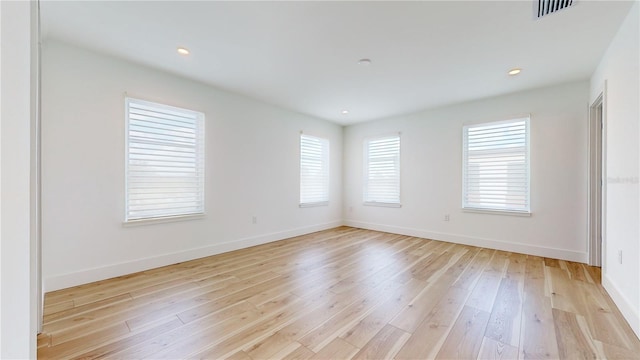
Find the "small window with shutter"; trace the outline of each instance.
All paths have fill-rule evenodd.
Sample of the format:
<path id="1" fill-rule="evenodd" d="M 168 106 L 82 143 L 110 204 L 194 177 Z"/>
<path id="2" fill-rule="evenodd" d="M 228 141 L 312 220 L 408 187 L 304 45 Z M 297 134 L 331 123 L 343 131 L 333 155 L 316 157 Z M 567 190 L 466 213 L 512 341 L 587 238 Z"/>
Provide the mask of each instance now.
<path id="1" fill-rule="evenodd" d="M 468 125 L 463 127 L 463 209 L 497 211 L 530 214 L 530 151 L 529 116 L 505 121 Z"/>
<path id="2" fill-rule="evenodd" d="M 126 178 L 125 223 L 153 219 L 162 219 L 204 214 L 204 174 L 205 170 L 204 155 L 204 114 L 198 112 L 131 98 L 126 98 Z"/>
<path id="3" fill-rule="evenodd" d="M 328 204 L 329 198 L 329 140 L 322 138 L 301 134 L 300 139 L 300 207 L 319 206 Z"/>
<path id="4" fill-rule="evenodd" d="M 365 140 L 364 147 L 364 204 L 377 206 L 400 207 L 400 135 L 387 136 L 374 138 Z"/>

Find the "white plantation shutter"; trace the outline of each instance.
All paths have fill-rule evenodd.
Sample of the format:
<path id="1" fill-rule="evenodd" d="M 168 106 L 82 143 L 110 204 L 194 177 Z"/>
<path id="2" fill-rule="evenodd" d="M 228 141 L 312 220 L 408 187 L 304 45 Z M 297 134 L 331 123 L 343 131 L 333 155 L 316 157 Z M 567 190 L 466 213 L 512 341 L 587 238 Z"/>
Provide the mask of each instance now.
<path id="1" fill-rule="evenodd" d="M 192 111 L 134 99 L 126 98 L 127 121 L 126 178 L 126 221 L 198 214 L 204 214 L 204 114 Z"/>
<path id="2" fill-rule="evenodd" d="M 463 131 L 463 208 L 508 211 L 530 213 L 530 202 L 529 117 L 504 121 L 464 126 Z"/>
<path id="3" fill-rule="evenodd" d="M 389 136 L 371 139 L 365 141 L 364 157 L 365 166 L 364 187 L 364 202 L 369 204 L 388 205 L 400 205 L 400 135 Z"/>
<path id="4" fill-rule="evenodd" d="M 323 205 L 328 203 L 329 197 L 329 140 L 302 134 L 300 137 L 300 206 L 317 205 Z"/>

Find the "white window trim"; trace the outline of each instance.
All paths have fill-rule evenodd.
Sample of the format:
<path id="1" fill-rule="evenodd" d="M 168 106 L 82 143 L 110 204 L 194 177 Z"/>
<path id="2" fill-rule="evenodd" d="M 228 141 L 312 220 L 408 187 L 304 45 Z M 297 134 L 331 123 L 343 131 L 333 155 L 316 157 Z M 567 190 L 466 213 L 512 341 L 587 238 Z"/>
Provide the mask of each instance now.
<path id="1" fill-rule="evenodd" d="M 206 213 L 199 213 L 197 214 L 181 215 L 175 216 L 171 216 L 152 218 L 136 219 L 123 222 L 122 225 L 125 227 L 131 227 L 147 225 L 163 223 L 181 222 L 182 221 L 202 219 L 205 218 Z"/>
<path id="2" fill-rule="evenodd" d="M 395 208 L 401 208 L 403 204 L 399 203 L 381 202 L 369 201 L 365 201 L 364 200 L 363 205 L 368 206 L 382 207 Z"/>
<path id="3" fill-rule="evenodd" d="M 492 209 L 476 208 L 469 207 L 467 208 L 463 208 L 462 211 L 468 213 L 478 213 L 494 215 L 504 215 L 524 217 L 528 217 L 533 216 L 531 212 L 507 210 Z"/>
<path id="4" fill-rule="evenodd" d="M 329 201 L 321 201 L 323 202 L 318 202 L 300 203 L 299 206 L 301 208 L 307 208 L 316 207 L 327 206 L 329 205 Z"/>
<path id="5" fill-rule="evenodd" d="M 145 225 L 200 219 L 206 215 L 205 191 L 206 177 L 205 148 L 206 144 L 205 119 L 205 115 L 200 112 L 188 109 L 180 108 L 164 104 L 139 99 L 125 96 L 125 101 L 125 165 L 125 176 L 124 183 L 125 189 L 124 217 L 123 226 L 127 227 L 132 226 Z M 129 198 L 129 154 L 130 108 L 130 103 L 136 103 L 141 105 L 162 108 L 167 110 L 190 113 L 196 115 L 200 128 L 202 140 L 200 152 L 201 160 L 203 162 L 202 187 L 200 190 L 202 201 L 202 211 L 180 214 L 138 218 L 129 218 L 128 210 Z"/>
<path id="6" fill-rule="evenodd" d="M 368 206 L 395 208 L 402 208 L 401 178 L 402 146 L 401 132 L 389 133 L 384 135 L 368 137 L 364 139 L 363 144 L 363 188 L 362 186 L 363 205 Z M 369 159 L 368 158 L 368 144 L 370 141 L 388 138 L 396 138 L 397 137 L 399 142 L 398 153 L 398 165 L 397 169 L 398 177 L 398 202 L 384 202 L 367 200 L 368 178 Z"/>
<path id="7" fill-rule="evenodd" d="M 301 131 L 299 138 L 299 144 L 298 148 L 299 152 L 299 207 L 304 208 L 327 206 L 329 205 L 330 191 L 330 141 L 328 138 L 306 134 Z M 326 200 L 319 201 L 303 202 L 302 199 L 302 152 L 301 154 L 303 137 L 311 138 L 321 141 L 326 147 L 326 153 L 323 154 L 323 158 L 324 166 L 326 166 L 326 173 L 322 175 L 326 177 Z"/>
<path id="8" fill-rule="evenodd" d="M 462 211 L 469 213 L 478 213 L 498 215 L 503 215 L 529 217 L 532 215 L 531 206 L 531 144 L 530 137 L 531 135 L 530 114 L 519 114 L 504 120 L 480 122 L 463 125 L 462 140 L 463 145 L 462 152 L 462 172 L 463 176 L 462 183 Z M 465 201 L 467 174 L 466 157 L 466 147 L 467 141 L 466 136 L 467 132 L 467 128 L 482 125 L 488 125 L 514 122 L 519 120 L 525 120 L 526 128 L 525 140 L 526 142 L 526 163 L 528 190 L 526 196 L 527 210 L 522 210 L 491 208 L 483 208 L 468 206 Z"/>

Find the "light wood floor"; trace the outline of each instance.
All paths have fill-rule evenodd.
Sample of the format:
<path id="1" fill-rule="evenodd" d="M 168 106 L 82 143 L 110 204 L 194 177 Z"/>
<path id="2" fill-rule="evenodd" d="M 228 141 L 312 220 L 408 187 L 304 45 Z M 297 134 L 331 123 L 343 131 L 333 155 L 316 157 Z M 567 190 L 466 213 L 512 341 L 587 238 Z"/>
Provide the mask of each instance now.
<path id="1" fill-rule="evenodd" d="M 377 358 L 418 359 L 441 358 L 449 359 L 540 358 L 554 359 L 639 358 L 640 343 L 600 284 L 600 269 L 582 264 L 345 227 L 330 230 L 46 294 L 44 333 L 38 337 L 38 358 L 147 358 L 318 359 Z"/>

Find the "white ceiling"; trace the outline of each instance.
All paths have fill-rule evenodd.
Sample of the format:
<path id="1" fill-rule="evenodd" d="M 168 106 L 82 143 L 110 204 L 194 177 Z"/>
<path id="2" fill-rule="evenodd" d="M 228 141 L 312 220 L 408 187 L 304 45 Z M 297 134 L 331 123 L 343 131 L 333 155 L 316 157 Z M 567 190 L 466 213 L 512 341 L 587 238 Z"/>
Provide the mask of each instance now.
<path id="1" fill-rule="evenodd" d="M 177 74 L 300 112 L 333 121 L 343 125 L 402 114 L 442 105 L 487 97 L 574 80 L 588 79 L 631 6 L 631 1 L 580 1 L 574 6 L 539 20 L 533 20 L 533 1 L 317 2 L 281 2 L 89 1 L 44 1 L 41 5 L 43 39 L 55 38 Z M 192 54 L 187 57 L 176 54 L 178 45 L 189 48 Z M 506 72 L 513 67 L 524 68 L 520 75 L 510 78 Z M 368 66 L 357 65 L 360 58 L 371 58 L 372 64 Z M 347 115 L 340 114 L 343 108 L 351 112 Z"/>

